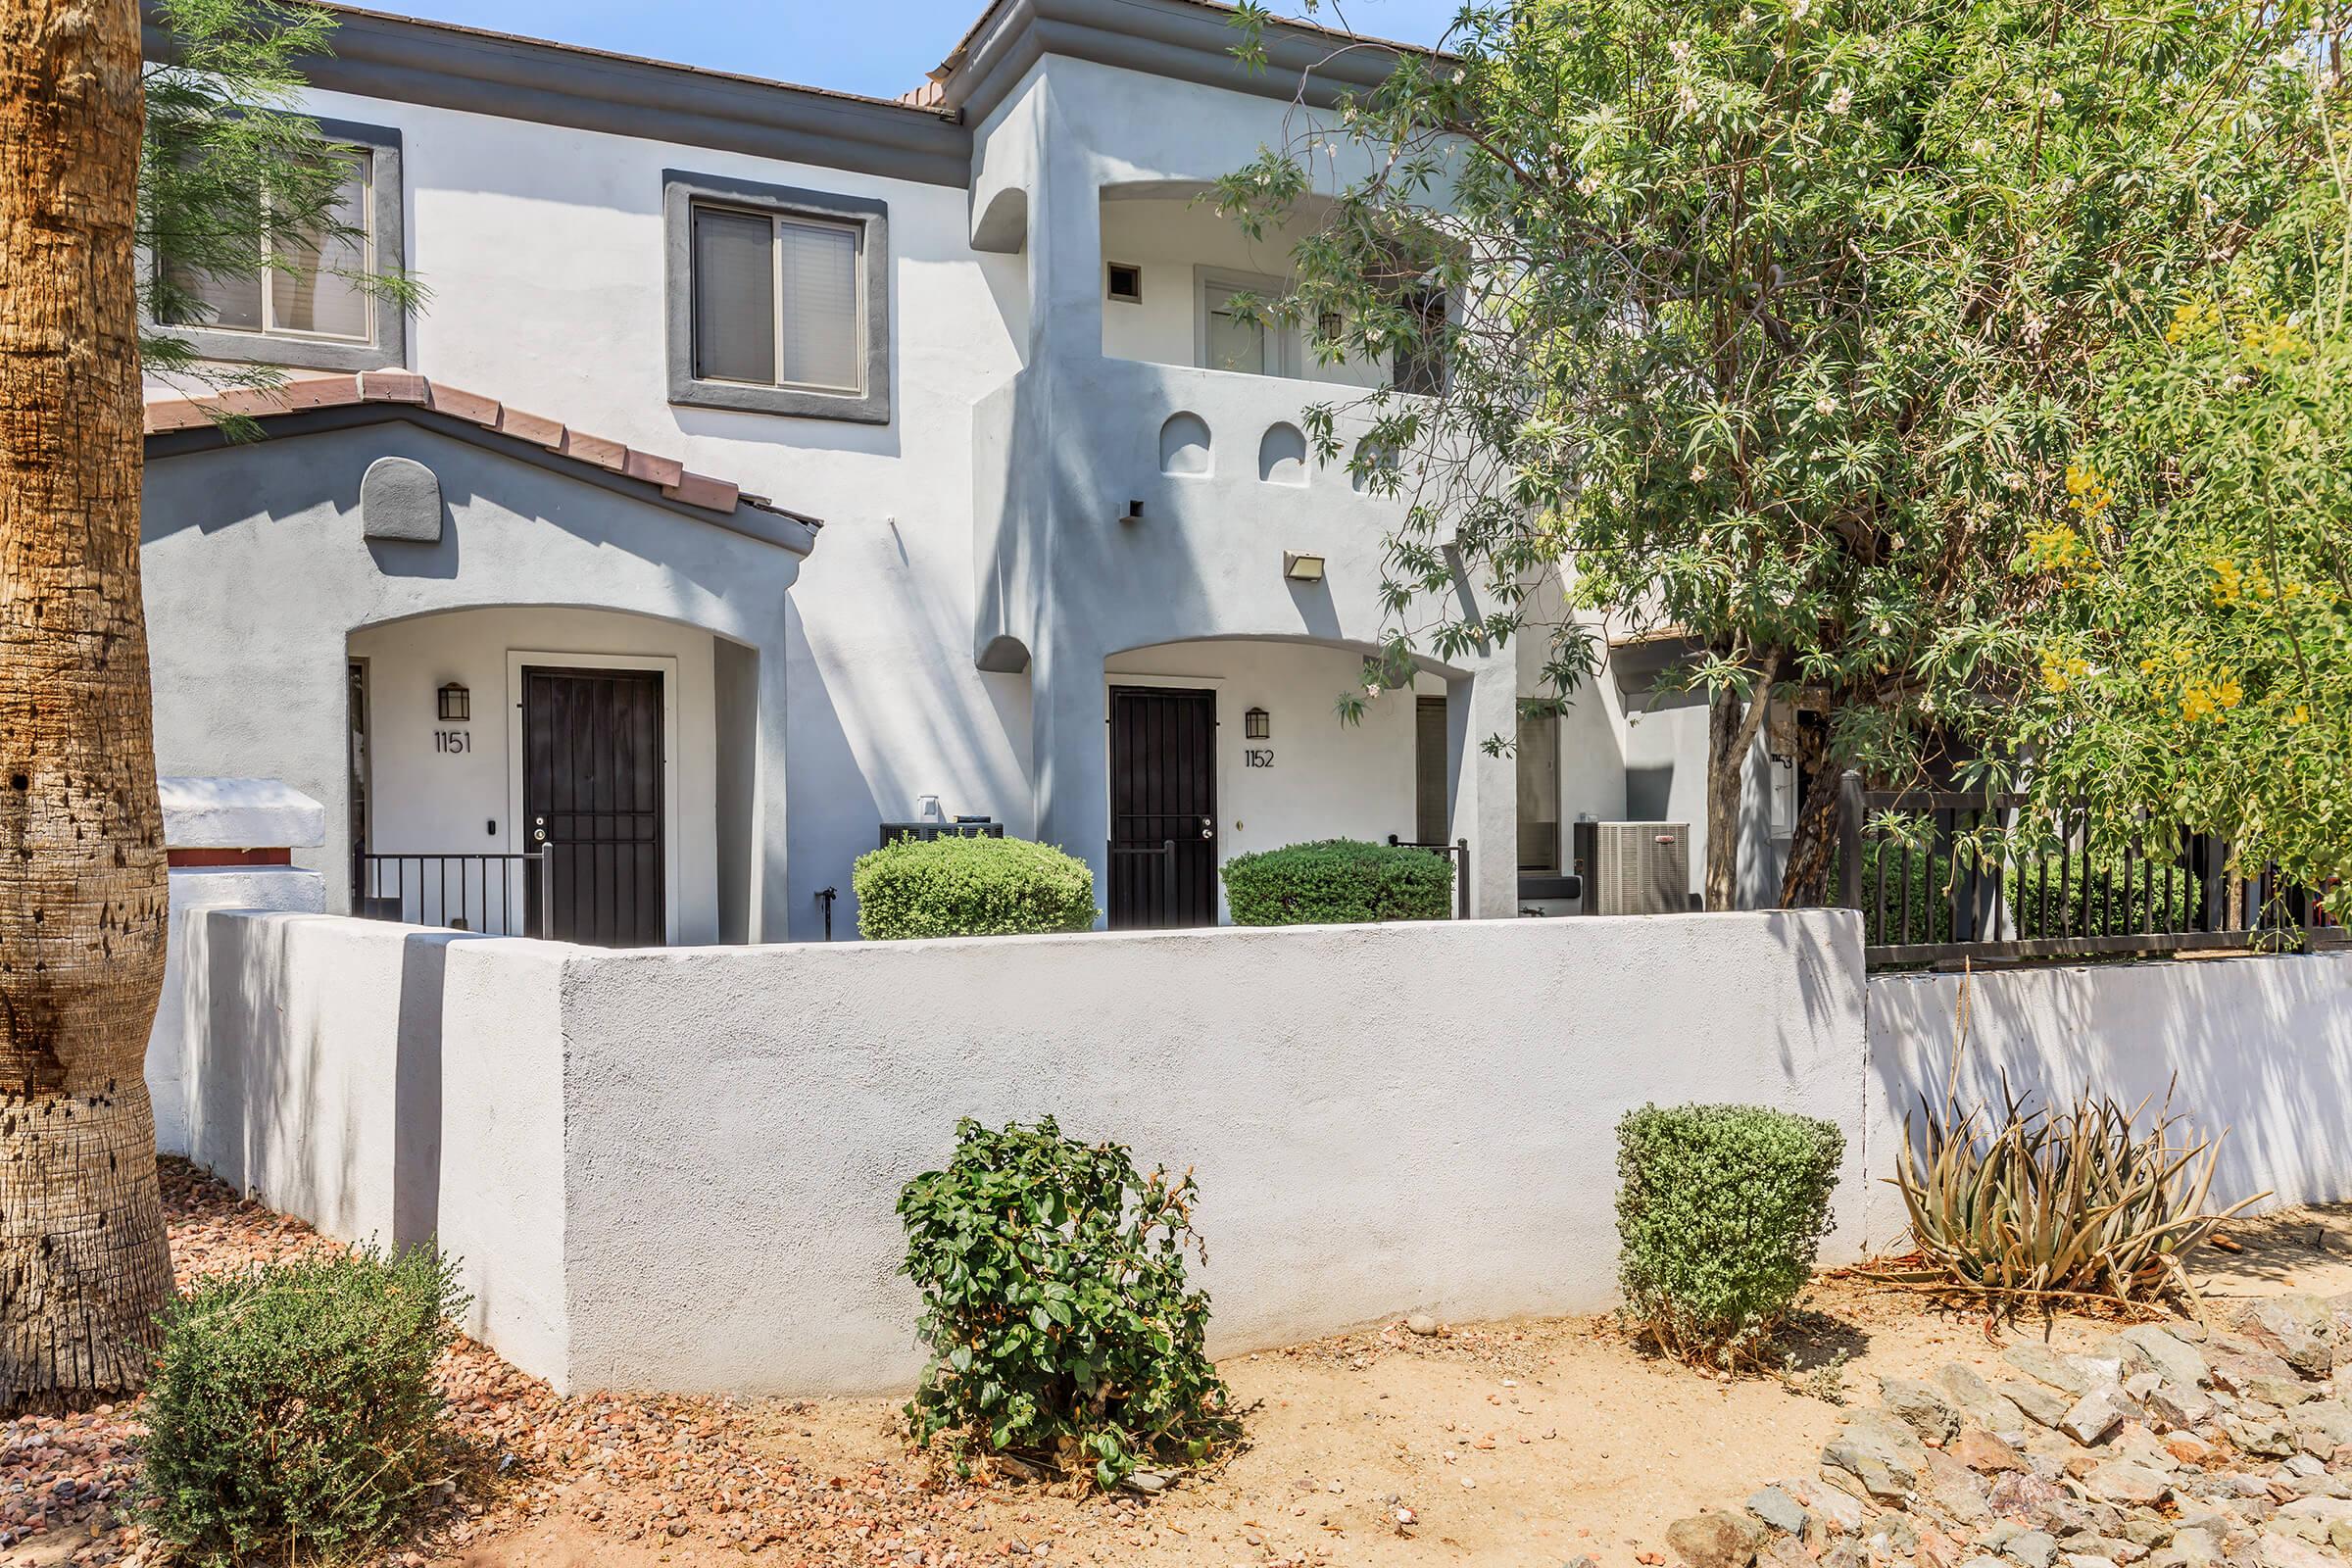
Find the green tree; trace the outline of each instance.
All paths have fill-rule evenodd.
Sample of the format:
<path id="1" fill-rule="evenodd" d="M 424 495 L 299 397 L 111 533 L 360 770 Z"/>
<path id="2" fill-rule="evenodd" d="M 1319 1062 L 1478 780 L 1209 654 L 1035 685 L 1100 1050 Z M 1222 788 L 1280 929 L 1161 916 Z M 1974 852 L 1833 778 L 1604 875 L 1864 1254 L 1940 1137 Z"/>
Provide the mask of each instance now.
<path id="1" fill-rule="evenodd" d="M 1742 770 L 1769 693 L 1827 717 L 1805 733 L 1804 799 L 1781 898 L 1813 903 L 1826 888 L 1837 771 L 1855 764 L 1891 781 L 1951 760 L 1954 741 L 2006 699 L 1987 655 L 2048 580 L 2006 569 L 2078 444 L 2104 350 L 2226 271 L 2241 238 L 2290 197 L 2311 157 L 2309 95 L 2291 51 L 2309 9 L 2181 0 L 2152 10 L 2082 0 L 1525 0 L 1462 12 L 1443 56 L 1403 56 L 1390 79 L 1221 182 L 1220 205 L 1253 229 L 1281 217 L 1313 219 L 1286 296 L 1261 310 L 1298 324 L 1328 358 L 1434 357 L 1434 397 L 1386 393 L 1306 411 L 1318 448 L 1409 503 L 1388 552 L 1389 647 L 1369 672 L 1376 685 L 1413 650 L 1525 633 L 1545 636 L 1553 704 L 1595 666 L 1595 614 L 1621 631 L 1682 630 L 1698 651 L 1668 678 L 1710 699 L 1708 902 L 1733 903 Z M 1341 138 L 1380 149 L 1374 173 L 1335 188 L 1320 145 Z M 1460 613 L 1448 584 L 1464 565 L 1484 579 L 1491 611 Z M 1238 53 L 1253 57 L 1267 13 L 1247 7 Z M 1450 302 L 1434 334 L 1433 291 Z"/>
<path id="2" fill-rule="evenodd" d="M 2352 918 L 2352 227 L 2340 118 L 2314 210 L 2289 213 L 2252 247 L 2229 296 L 2182 301 L 2163 330 L 2119 346 L 2102 367 L 2103 404 L 2048 523 L 2033 532 L 2016 568 L 2057 586 L 2018 627 L 2019 702 L 2008 711 L 2000 740 L 2033 762 L 2026 776 L 2044 804 L 2083 803 L 2111 825 L 2110 837 L 2210 832 L 2230 839 L 2240 876 L 2275 866 L 2285 887 L 2328 890 L 2339 918 Z M 2341 76 L 2329 70 L 2315 85 L 2340 92 Z"/>

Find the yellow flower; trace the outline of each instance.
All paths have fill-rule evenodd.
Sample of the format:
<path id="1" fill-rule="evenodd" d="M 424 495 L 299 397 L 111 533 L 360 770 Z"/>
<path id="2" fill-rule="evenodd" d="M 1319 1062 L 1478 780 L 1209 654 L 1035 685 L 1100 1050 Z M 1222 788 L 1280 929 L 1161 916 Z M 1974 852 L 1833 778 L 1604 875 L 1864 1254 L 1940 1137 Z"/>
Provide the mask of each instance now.
<path id="1" fill-rule="evenodd" d="M 2291 724 L 2301 725 L 2309 722 L 2310 715 L 2308 706 L 2298 703 L 2295 708 L 2290 719 Z"/>

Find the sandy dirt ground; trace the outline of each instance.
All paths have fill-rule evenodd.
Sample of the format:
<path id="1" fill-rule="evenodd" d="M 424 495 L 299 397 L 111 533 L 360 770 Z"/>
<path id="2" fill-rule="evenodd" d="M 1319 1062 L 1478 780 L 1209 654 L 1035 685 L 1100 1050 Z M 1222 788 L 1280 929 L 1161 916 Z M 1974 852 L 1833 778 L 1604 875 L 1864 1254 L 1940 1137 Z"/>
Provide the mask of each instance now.
<path id="1" fill-rule="evenodd" d="M 1704 1508 L 1732 1506 L 1768 1482 L 1816 1474 L 1820 1447 L 1845 1412 L 1825 1392 L 1872 1401 L 1878 1375 L 1923 1376 L 1955 1359 L 2001 1380 L 2000 1345 L 2042 1324 L 1995 1333 L 1979 1318 L 1845 1276 L 1818 1281 L 1787 1345 L 1790 1374 L 1720 1381 L 1645 1354 L 1604 1318 L 1454 1325 L 1421 1336 L 1400 1323 L 1222 1362 L 1248 1434 L 1238 1451 L 1151 1500 L 1034 1482 L 960 1484 L 906 1450 L 895 1400 L 760 1401 L 599 1396 L 562 1399 L 478 1347 L 461 1346 L 442 1369 L 455 1423 L 470 1456 L 414 1537 L 375 1559 L 396 1568 L 688 1568 L 725 1563 L 952 1565 L 1014 1562 L 1125 1565 L 1560 1565 L 1589 1554 L 1603 1568 L 1656 1568 L 1667 1523 Z M 135 1406 L 16 1421 L 0 1437 L 0 1568 L 159 1563 L 167 1554 L 137 1530 L 126 1508 L 140 1433 Z M 2238 1252 L 2202 1251 L 2200 1282 L 2212 1309 L 2253 1295 L 2352 1290 L 2352 1205 L 2232 1223 Z M 177 1163 L 166 1164 L 174 1258 L 183 1278 L 330 1245 Z M 2062 1349 L 2113 1331 L 2107 1321 L 2061 1317 L 2045 1333 Z"/>
<path id="2" fill-rule="evenodd" d="M 1221 1367 L 1247 1414 L 1248 1446 L 1220 1468 L 1148 1502 L 1109 1500 L 1032 1484 L 948 1492 L 933 1512 L 882 1509 L 857 1555 L 802 1555 L 794 1542 L 776 1544 L 785 1560 L 929 1563 L 1032 1559 L 1098 1564 L 1561 1564 L 1588 1553 L 1605 1568 L 1639 1568 L 1674 1518 L 1738 1501 L 1768 1481 L 1817 1473 L 1819 1451 L 1843 1411 L 1803 1387 L 1835 1376 L 1856 1396 L 1873 1396 L 1878 1375 L 1923 1377 L 1956 1359 L 2002 1381 L 1999 1348 L 2017 1335 L 1907 1294 L 1830 1277 L 1808 1297 L 1792 1380 L 1747 1377 L 1721 1383 L 1641 1352 L 1605 1318 L 1452 1326 L 1436 1338 L 1413 1335 L 1400 1325 L 1230 1359 Z M 2211 1306 L 2257 1295 L 2352 1290 L 2352 1207 L 2297 1211 L 2230 1226 L 2242 1253 L 2203 1252 L 2200 1285 Z M 542 1500 L 545 1509 L 454 1557 L 467 1568 L 721 1563 L 743 1555 L 694 1539 L 616 1540 L 593 1482 L 571 1482 Z M 828 1472 L 886 1500 L 919 1472 L 899 1439 L 895 1405 L 876 1400 L 756 1407 L 754 1454 Z M 2050 1343 L 2065 1349 L 2113 1331 L 2113 1322 L 2072 1316 L 2045 1326 Z"/>

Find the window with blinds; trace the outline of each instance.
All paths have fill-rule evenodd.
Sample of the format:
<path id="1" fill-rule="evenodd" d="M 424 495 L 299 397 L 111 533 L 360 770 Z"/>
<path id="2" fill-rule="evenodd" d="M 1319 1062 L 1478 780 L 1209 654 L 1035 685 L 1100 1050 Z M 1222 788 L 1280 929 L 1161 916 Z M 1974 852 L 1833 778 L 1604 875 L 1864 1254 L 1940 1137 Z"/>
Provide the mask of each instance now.
<path id="1" fill-rule="evenodd" d="M 335 155 L 348 168 L 334 201 L 316 225 L 295 233 L 271 234 L 265 231 L 267 192 L 260 193 L 249 208 L 253 228 L 262 232 L 264 266 L 253 271 L 217 271 L 164 252 L 156 260 L 179 308 L 167 310 L 162 324 L 256 333 L 289 334 L 366 342 L 373 337 L 373 303 L 361 282 L 371 269 L 371 163 L 366 156 Z"/>
<path id="2" fill-rule="evenodd" d="M 859 230 L 856 225 L 698 205 L 692 215 L 693 359 L 696 377 L 751 384 L 858 393 L 863 381 L 863 305 L 859 289 Z"/>

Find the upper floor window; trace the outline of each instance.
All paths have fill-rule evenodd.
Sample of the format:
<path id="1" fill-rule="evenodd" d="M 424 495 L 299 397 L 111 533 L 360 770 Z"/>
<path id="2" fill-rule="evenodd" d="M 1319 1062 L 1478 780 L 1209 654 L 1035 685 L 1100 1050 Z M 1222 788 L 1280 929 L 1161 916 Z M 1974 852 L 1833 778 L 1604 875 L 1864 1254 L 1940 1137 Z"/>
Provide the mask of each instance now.
<path id="1" fill-rule="evenodd" d="M 1433 287 L 1411 291 L 1399 302 L 1416 322 L 1415 343 L 1395 353 L 1392 370 L 1393 386 L 1401 392 L 1435 396 L 1445 391 L 1447 308 L 1446 292 Z"/>
<path id="2" fill-rule="evenodd" d="M 879 202 L 671 172 L 664 176 L 669 253 L 670 400 L 675 404 L 886 423 L 889 417 L 887 207 Z"/>
<path id="3" fill-rule="evenodd" d="M 338 148 L 326 155 L 342 172 L 332 200 L 318 222 L 297 233 L 271 233 L 267 188 L 252 193 L 251 220 L 266 265 L 251 270 L 216 271 L 173 255 L 169 235 L 160 236 L 148 264 L 157 270 L 158 327 L 188 342 L 202 359 L 332 370 L 378 368 L 405 363 L 405 315 L 397 303 L 377 298 L 365 280 L 403 267 L 400 135 L 393 129 L 320 120 L 318 133 Z"/>

